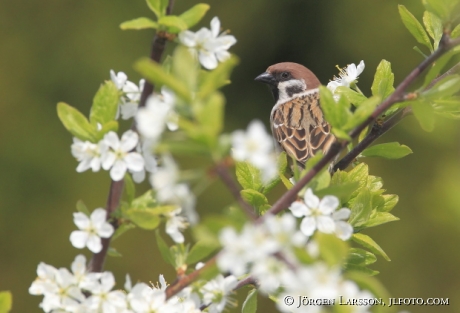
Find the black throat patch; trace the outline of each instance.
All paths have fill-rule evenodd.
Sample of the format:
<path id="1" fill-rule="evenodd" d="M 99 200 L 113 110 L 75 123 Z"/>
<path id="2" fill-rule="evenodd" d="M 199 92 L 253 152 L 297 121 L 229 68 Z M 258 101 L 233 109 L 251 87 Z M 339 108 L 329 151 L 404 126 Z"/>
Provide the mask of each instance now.
<path id="1" fill-rule="evenodd" d="M 270 85 L 270 88 L 276 104 L 277 101 L 278 103 L 279 97 L 279 91 L 277 86 Z"/>

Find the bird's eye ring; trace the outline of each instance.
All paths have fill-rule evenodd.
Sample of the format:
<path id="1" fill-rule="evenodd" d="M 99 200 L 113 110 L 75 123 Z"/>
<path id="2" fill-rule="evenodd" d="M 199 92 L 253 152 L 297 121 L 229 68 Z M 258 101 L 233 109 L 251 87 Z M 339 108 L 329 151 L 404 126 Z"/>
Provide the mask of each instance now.
<path id="1" fill-rule="evenodd" d="M 281 77 L 285 79 L 289 78 L 290 75 L 289 72 L 282 72 L 281 75 Z"/>

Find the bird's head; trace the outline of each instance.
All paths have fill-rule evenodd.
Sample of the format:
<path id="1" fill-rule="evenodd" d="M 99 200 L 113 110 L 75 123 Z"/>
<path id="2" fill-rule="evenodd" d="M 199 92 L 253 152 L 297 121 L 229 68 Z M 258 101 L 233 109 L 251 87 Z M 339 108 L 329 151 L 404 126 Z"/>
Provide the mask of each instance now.
<path id="1" fill-rule="evenodd" d="M 282 63 L 278 63 L 271 66 L 263 73 L 256 77 L 255 80 L 268 84 L 274 96 L 276 103 L 282 103 L 294 98 L 300 94 L 308 91 L 317 89 L 320 85 L 320 82 L 313 72 L 300 64 L 289 62 L 284 62 Z"/>

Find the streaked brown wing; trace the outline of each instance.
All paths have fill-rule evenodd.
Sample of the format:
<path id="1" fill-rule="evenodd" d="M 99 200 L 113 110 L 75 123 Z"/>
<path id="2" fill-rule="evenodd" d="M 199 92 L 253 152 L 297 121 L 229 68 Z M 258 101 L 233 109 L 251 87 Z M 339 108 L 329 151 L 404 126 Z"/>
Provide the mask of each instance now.
<path id="1" fill-rule="evenodd" d="M 330 126 L 324 119 L 319 104 L 318 93 L 307 95 L 294 99 L 279 106 L 272 114 L 273 125 L 272 130 L 275 138 L 283 149 L 291 156 L 303 164 L 319 150 L 322 149 L 325 154 L 336 139 L 330 132 Z"/>

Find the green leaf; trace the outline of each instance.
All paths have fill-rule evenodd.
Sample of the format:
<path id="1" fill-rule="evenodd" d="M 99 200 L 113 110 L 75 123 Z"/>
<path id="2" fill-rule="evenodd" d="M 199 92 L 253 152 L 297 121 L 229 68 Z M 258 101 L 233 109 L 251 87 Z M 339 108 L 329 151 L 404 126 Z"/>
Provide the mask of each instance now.
<path id="1" fill-rule="evenodd" d="M 76 109 L 69 105 L 60 101 L 57 106 L 57 111 L 59 118 L 63 124 L 66 129 L 73 135 L 79 139 L 85 141 L 96 142 L 96 130 L 95 126 L 91 125 L 86 117 Z"/>
<path id="2" fill-rule="evenodd" d="M 434 102 L 432 103 L 434 111 L 437 114 L 444 117 L 454 119 L 460 119 L 460 97 L 457 97 L 453 96 L 455 97 L 451 97 L 440 99 L 434 100 Z"/>
<path id="3" fill-rule="evenodd" d="M 356 182 L 348 182 L 350 183 L 346 183 L 339 185 L 332 185 L 326 188 L 315 191 L 315 195 L 316 195 L 321 198 L 327 195 L 333 195 L 339 198 L 341 202 L 342 203 L 346 203 L 354 192 L 358 189 L 360 183 Z"/>
<path id="4" fill-rule="evenodd" d="M 123 234 L 127 231 L 136 227 L 134 224 L 128 223 L 123 223 L 117 228 L 114 234 L 111 239 L 112 242 Z"/>
<path id="5" fill-rule="evenodd" d="M 430 105 L 430 104 L 423 101 L 419 101 L 415 100 L 417 101 L 413 101 L 412 108 L 414 115 L 420 124 L 420 125 L 424 131 L 431 132 L 434 128 L 434 122 L 433 109 Z"/>
<path id="6" fill-rule="evenodd" d="M 459 24 L 452 30 L 451 34 L 451 38 L 456 38 L 460 36 L 460 24 Z"/>
<path id="7" fill-rule="evenodd" d="M 139 227 L 145 229 L 150 230 L 154 229 L 158 227 L 160 222 L 160 218 L 158 215 L 157 211 L 150 209 L 145 209 L 131 208 L 125 211 L 125 215 L 127 218 Z"/>
<path id="8" fill-rule="evenodd" d="M 189 90 L 194 91 L 196 90 L 196 80 L 198 73 L 199 66 L 196 58 L 193 57 L 188 48 L 184 46 L 178 46 L 174 51 L 172 59 L 172 72 L 174 76 L 180 80 L 186 85 Z"/>
<path id="9" fill-rule="evenodd" d="M 210 95 L 216 90 L 229 83 L 229 77 L 234 67 L 238 64 L 238 60 L 235 56 L 231 56 L 230 58 L 223 62 L 219 64 L 217 68 L 211 71 L 202 71 L 200 74 L 199 90 L 197 96 L 198 99 L 203 99 Z"/>
<path id="10" fill-rule="evenodd" d="M 344 241 L 338 238 L 334 235 L 321 233 L 317 231 L 314 236 L 315 241 L 318 243 L 320 255 L 321 257 L 328 265 L 333 266 L 341 264 L 344 262 L 348 251 L 348 244 Z"/>
<path id="11" fill-rule="evenodd" d="M 434 50 L 438 49 L 439 43 L 439 42 L 443 34 L 443 27 L 441 19 L 433 13 L 428 11 L 425 11 L 423 17 L 423 22 L 428 33 L 433 40 L 434 46 Z"/>
<path id="12" fill-rule="evenodd" d="M 216 246 L 207 244 L 205 241 L 198 241 L 191 249 L 188 254 L 186 259 L 186 263 L 189 264 L 193 264 L 198 262 L 201 261 L 208 256 L 213 252 L 216 250 Z"/>
<path id="13" fill-rule="evenodd" d="M 353 192 L 352 197 L 356 197 L 359 192 L 359 191 L 367 185 L 369 173 L 368 175 L 368 165 L 364 163 L 360 163 L 347 173 L 346 174 L 346 181 L 349 182 L 358 182 L 359 186 L 357 190 Z"/>
<path id="14" fill-rule="evenodd" d="M 428 47 L 433 52 L 433 48 L 430 41 L 428 36 L 425 30 L 418 20 L 410 13 L 404 5 L 398 5 L 399 13 L 404 24 L 409 31 L 414 37 L 418 42 Z"/>
<path id="15" fill-rule="evenodd" d="M 122 257 L 122 254 L 118 252 L 115 248 L 109 247 L 108 250 L 108 252 L 107 252 L 109 256 L 114 257 Z"/>
<path id="16" fill-rule="evenodd" d="M 376 70 L 373 83 L 371 88 L 373 96 L 378 96 L 382 99 L 387 98 L 394 90 L 393 83 L 394 85 L 394 75 L 391 69 L 391 63 L 383 59 L 379 64 Z"/>
<path id="17" fill-rule="evenodd" d="M 201 133 L 204 137 L 205 142 L 208 146 L 212 147 L 216 146 L 218 140 L 218 136 L 221 131 L 223 126 L 224 112 L 224 107 L 225 99 L 220 92 L 215 92 L 207 98 L 204 104 L 200 109 L 196 111 L 196 117 L 200 125 Z"/>
<path id="18" fill-rule="evenodd" d="M 90 216 L 90 213 L 87 207 L 82 200 L 78 200 L 76 204 L 76 208 L 78 212 L 81 212 L 88 216 Z"/>
<path id="19" fill-rule="evenodd" d="M 355 281 L 361 289 L 365 289 L 370 291 L 376 298 L 388 299 L 390 296 L 383 285 L 375 278 L 363 273 L 355 272 L 349 272 L 345 274 L 345 278 Z M 384 307 L 382 306 L 375 306 L 378 307 Z"/>
<path id="20" fill-rule="evenodd" d="M 390 213 L 386 212 L 374 212 L 371 216 L 368 221 L 361 225 L 362 226 L 367 228 L 377 226 L 386 223 L 399 220 L 400 219 L 396 217 Z"/>
<path id="21" fill-rule="evenodd" d="M 365 149 L 362 153 L 363 156 L 368 157 L 381 157 L 389 159 L 398 159 L 412 153 L 412 150 L 408 146 L 399 144 L 398 142 L 392 142 L 388 143 L 378 144 Z"/>
<path id="22" fill-rule="evenodd" d="M 381 101 L 381 98 L 378 96 L 374 96 L 367 99 L 358 106 L 353 115 L 343 127 L 344 129 L 349 130 L 350 130 L 361 124 L 363 122 L 369 118 L 377 106 Z"/>
<path id="23" fill-rule="evenodd" d="M 253 289 L 251 290 L 250 290 L 242 306 L 242 313 L 256 313 L 257 311 L 257 289 Z"/>
<path id="24" fill-rule="evenodd" d="M 12 293 L 9 291 L 1 291 L 0 294 L 0 313 L 8 313 L 12 308 Z"/>
<path id="25" fill-rule="evenodd" d="M 188 28 L 190 28 L 197 24 L 204 16 L 209 9 L 211 7 L 207 4 L 202 3 L 198 4 L 197 4 L 190 9 L 186 11 L 179 16 L 186 24 Z"/>
<path id="26" fill-rule="evenodd" d="M 349 263 L 345 263 L 344 266 L 345 271 L 347 272 L 354 271 L 352 272 L 357 272 L 365 274 L 369 276 L 374 276 L 379 274 L 379 271 L 374 270 L 367 267 L 363 265 L 358 265 Z"/>
<path id="27" fill-rule="evenodd" d="M 127 202 L 131 205 L 135 197 L 135 186 L 132 178 L 130 174 L 126 173 L 124 177 L 125 186 L 125 190 L 127 198 Z"/>
<path id="28" fill-rule="evenodd" d="M 336 128 L 332 128 L 331 130 L 334 135 L 339 139 L 347 140 L 348 141 L 352 141 L 352 139 L 346 131 Z"/>
<path id="29" fill-rule="evenodd" d="M 451 96 L 460 91 L 460 75 L 448 75 L 435 84 L 435 85 L 428 90 L 424 92 L 422 92 L 421 96 L 426 99 L 436 99 L 442 97 L 447 97 Z"/>
<path id="30" fill-rule="evenodd" d="M 341 96 L 343 95 L 349 102 L 357 106 L 358 106 L 364 101 L 367 99 L 365 96 L 347 87 L 343 86 L 340 86 L 335 89 L 335 93 Z"/>
<path id="31" fill-rule="evenodd" d="M 260 170 L 255 167 L 249 162 L 236 162 L 236 175 L 237 179 L 241 186 L 245 189 L 251 189 L 259 191 L 263 185 L 262 183 Z"/>
<path id="32" fill-rule="evenodd" d="M 169 248 L 159 233 L 159 232 L 157 229 L 155 233 L 158 247 L 163 258 L 166 262 L 172 265 L 174 265 L 175 264 L 173 256 Z"/>
<path id="33" fill-rule="evenodd" d="M 268 200 L 265 195 L 255 190 L 249 189 L 245 189 L 240 192 L 243 199 L 247 202 L 253 206 L 258 209 L 263 206 L 267 204 L 268 204 Z"/>
<path id="34" fill-rule="evenodd" d="M 90 113 L 90 121 L 94 126 L 98 123 L 103 125 L 115 119 L 118 108 L 118 104 L 120 96 L 119 91 L 116 86 L 112 81 L 107 81 L 101 86 L 94 97 Z"/>
<path id="35" fill-rule="evenodd" d="M 349 105 L 345 97 L 341 97 L 337 103 L 335 101 L 333 97 L 332 93 L 328 88 L 324 86 L 320 86 L 320 95 L 321 107 L 325 116 L 326 120 L 330 123 L 334 130 L 335 126 L 339 131 L 342 126 L 346 124 L 351 114 L 348 109 Z"/>
<path id="36" fill-rule="evenodd" d="M 351 207 L 350 205 L 351 214 L 348 222 L 354 227 L 361 226 L 369 220 L 372 210 L 372 204 L 370 191 L 366 189 L 362 189 L 359 193 L 356 198 L 354 198 Z"/>
<path id="37" fill-rule="evenodd" d="M 132 20 L 126 21 L 120 24 L 120 28 L 123 30 L 132 30 L 151 29 L 157 29 L 158 27 L 158 23 L 148 18 L 144 17 L 140 17 Z"/>
<path id="38" fill-rule="evenodd" d="M 452 19 L 455 18 L 458 13 L 458 7 L 459 3 L 458 0 L 421 0 L 427 10 L 435 14 L 445 23 L 451 22 Z"/>
<path id="39" fill-rule="evenodd" d="M 191 94 L 186 85 L 181 81 L 176 78 L 172 75 L 165 72 L 163 68 L 157 63 L 147 58 L 143 58 L 135 63 L 134 68 L 143 76 L 148 80 L 153 83 L 159 87 L 163 85 L 167 86 L 170 89 L 178 96 L 187 102 L 191 102 Z"/>
<path id="40" fill-rule="evenodd" d="M 378 244 L 372 239 L 368 236 L 364 234 L 360 233 L 356 233 L 352 235 L 352 240 L 359 244 L 368 249 L 375 254 L 378 254 L 384 257 L 385 260 L 390 261 L 391 261 L 389 257 L 388 256 Z"/>
<path id="41" fill-rule="evenodd" d="M 181 17 L 170 15 L 166 16 L 164 16 L 160 18 L 159 17 L 158 23 L 159 25 L 167 27 L 169 32 L 174 33 L 179 33 L 179 32 L 187 29 L 188 27 L 185 21 L 180 18 Z"/>
<path id="42" fill-rule="evenodd" d="M 426 75 L 425 78 L 423 86 L 424 88 L 428 86 L 438 75 L 441 71 L 454 55 L 460 52 L 460 46 L 458 46 L 448 51 L 442 56 L 437 60 L 435 62 L 430 69 Z"/>
<path id="43" fill-rule="evenodd" d="M 165 10 L 167 5 L 167 1 L 163 0 L 146 0 L 147 2 L 148 7 L 152 10 L 157 17 L 157 18 L 161 18 L 165 13 Z"/>
<path id="44" fill-rule="evenodd" d="M 384 200 L 384 204 L 382 208 L 377 208 L 378 211 L 383 212 L 389 212 L 395 207 L 399 200 L 399 197 L 396 195 L 390 194 L 388 195 L 382 195 L 381 198 L 382 196 Z"/>
<path id="45" fill-rule="evenodd" d="M 360 265 L 369 265 L 375 263 L 377 259 L 375 255 L 372 253 L 362 249 L 356 248 L 351 248 L 348 255 L 347 262 L 351 264 Z"/>
<path id="46" fill-rule="evenodd" d="M 118 121 L 112 120 L 102 125 L 102 128 L 97 131 L 96 136 L 96 142 L 101 141 L 105 134 L 106 134 L 111 131 L 117 132 L 118 130 Z"/>

